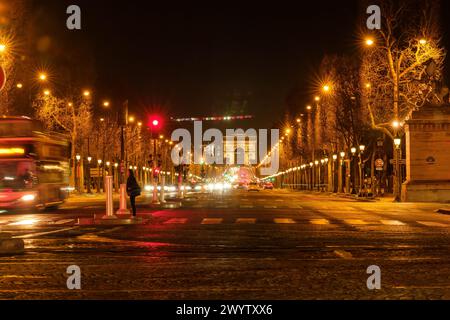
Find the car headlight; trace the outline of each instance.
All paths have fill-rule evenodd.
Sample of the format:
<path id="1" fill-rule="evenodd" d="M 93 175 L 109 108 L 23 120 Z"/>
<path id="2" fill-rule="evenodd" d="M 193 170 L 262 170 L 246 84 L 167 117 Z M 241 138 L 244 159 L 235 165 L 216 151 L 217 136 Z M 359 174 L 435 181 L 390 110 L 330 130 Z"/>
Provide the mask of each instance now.
<path id="1" fill-rule="evenodd" d="M 28 194 L 21 197 L 22 202 L 23 201 L 30 202 L 35 200 L 36 196 L 32 194 Z"/>

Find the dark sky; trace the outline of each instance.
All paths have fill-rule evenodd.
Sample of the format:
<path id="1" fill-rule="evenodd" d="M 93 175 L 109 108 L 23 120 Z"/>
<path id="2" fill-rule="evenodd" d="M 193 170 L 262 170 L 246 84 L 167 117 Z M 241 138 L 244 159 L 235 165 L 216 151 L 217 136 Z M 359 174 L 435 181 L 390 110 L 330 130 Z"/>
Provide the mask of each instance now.
<path id="1" fill-rule="evenodd" d="M 320 60 L 325 53 L 347 53 L 354 54 L 357 50 L 357 16 L 361 13 L 357 1 L 311 1 L 307 5 L 300 1 L 283 2 L 279 1 L 179 1 L 173 2 L 144 0 L 113 1 L 94 0 L 35 0 L 38 7 L 44 8 L 53 21 L 60 21 L 61 31 L 54 37 L 59 37 L 61 45 L 68 42 L 78 43 L 92 55 L 96 71 L 95 88 L 99 97 L 109 97 L 115 104 L 129 98 L 131 110 L 139 114 L 145 108 L 158 107 L 168 111 L 169 116 L 200 116 L 225 115 L 234 95 L 248 100 L 247 113 L 255 115 L 259 127 L 267 127 L 284 114 L 286 96 L 294 88 L 300 88 L 305 98 L 310 94 Z M 69 31 L 65 29 L 65 8 L 71 4 L 77 4 L 82 8 L 83 31 Z M 448 13 L 448 4 L 443 8 Z"/>

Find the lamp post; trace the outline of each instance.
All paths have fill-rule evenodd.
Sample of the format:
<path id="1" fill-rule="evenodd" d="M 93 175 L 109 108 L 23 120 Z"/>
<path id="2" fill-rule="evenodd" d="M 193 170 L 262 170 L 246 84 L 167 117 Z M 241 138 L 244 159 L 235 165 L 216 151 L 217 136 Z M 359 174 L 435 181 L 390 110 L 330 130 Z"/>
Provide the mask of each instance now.
<path id="1" fill-rule="evenodd" d="M 100 193 L 100 187 L 101 189 L 100 185 L 101 181 L 100 180 L 100 165 L 102 164 L 102 160 L 100 159 L 98 159 L 97 162 L 98 166 L 97 164 L 97 175 L 98 177 L 97 182 L 98 180 L 97 189 L 97 193 Z"/>
<path id="2" fill-rule="evenodd" d="M 352 181 L 353 185 L 351 194 L 357 194 L 356 191 L 356 166 L 354 162 L 355 162 L 355 157 L 356 151 L 357 151 L 355 147 L 352 147 L 351 150 L 352 157 L 352 161 L 351 161 L 353 165 L 353 177 Z"/>
<path id="3" fill-rule="evenodd" d="M 79 184 L 78 173 L 78 168 L 79 162 L 81 158 L 81 157 L 78 153 L 75 158 L 76 158 L 75 164 L 74 166 L 75 186 L 75 190 L 78 192 L 80 192 Z"/>
<path id="4" fill-rule="evenodd" d="M 91 176 L 90 167 L 92 159 L 92 157 L 90 156 L 87 157 L 88 163 L 88 171 L 87 169 L 88 176 L 87 191 L 88 193 L 92 193 L 91 190 Z"/>
<path id="5" fill-rule="evenodd" d="M 332 168 L 332 192 L 335 193 L 337 192 L 336 187 L 336 162 L 337 164 L 338 155 L 337 154 L 333 154 L 332 159 L 333 159 Z"/>
<path id="6" fill-rule="evenodd" d="M 364 183 L 363 168 L 364 164 L 363 161 L 362 156 L 365 150 L 365 145 L 360 145 L 359 147 L 360 151 L 358 157 L 359 155 L 359 171 L 360 175 L 359 192 L 359 196 L 362 197 L 363 195 L 364 187 Z"/>
<path id="7" fill-rule="evenodd" d="M 316 179 L 317 187 L 317 191 L 320 191 L 320 186 L 321 174 L 319 165 L 319 161 L 317 160 L 314 162 L 315 166 L 315 170 L 317 173 L 317 181 Z"/>
<path id="8" fill-rule="evenodd" d="M 311 161 L 309 165 L 310 167 L 310 175 L 309 182 L 310 186 L 309 189 L 312 190 L 314 189 L 314 176 L 313 171 L 314 163 L 312 162 Z"/>
<path id="9" fill-rule="evenodd" d="M 343 172 L 344 174 L 345 159 L 346 154 L 343 150 L 341 153 L 340 151 L 340 158 L 341 158 L 339 167 L 338 180 L 338 188 L 339 192 L 345 193 L 344 187 Z"/>
<path id="10" fill-rule="evenodd" d="M 401 179 L 400 168 L 401 148 L 401 139 L 398 135 L 394 140 L 395 150 L 397 155 L 395 165 L 396 171 L 397 187 L 395 199 L 394 201 L 397 202 L 401 202 L 401 187 L 402 189 L 401 183 L 402 183 Z"/>

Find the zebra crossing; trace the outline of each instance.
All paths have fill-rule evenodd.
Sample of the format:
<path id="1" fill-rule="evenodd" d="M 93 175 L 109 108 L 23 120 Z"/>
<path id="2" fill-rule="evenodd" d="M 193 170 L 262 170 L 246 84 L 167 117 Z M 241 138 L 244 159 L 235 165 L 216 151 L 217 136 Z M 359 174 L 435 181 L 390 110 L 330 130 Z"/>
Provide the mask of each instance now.
<path id="1" fill-rule="evenodd" d="M 185 217 L 176 217 L 164 219 L 161 219 L 157 222 L 153 222 L 167 225 L 186 225 L 190 224 L 211 225 L 225 225 L 229 224 L 242 225 L 251 225 L 271 223 L 277 225 L 309 225 L 313 227 L 328 227 L 349 226 L 359 228 L 374 226 L 387 227 L 423 227 L 439 229 L 446 229 L 450 228 L 450 223 L 445 223 L 430 221 L 410 221 L 406 222 L 397 220 L 388 220 L 384 219 L 378 220 L 350 219 L 334 219 L 316 218 L 306 219 L 287 217 L 264 218 L 252 217 L 242 217 L 230 218 L 225 216 L 223 217 L 218 217 L 217 216 L 200 218 L 196 217 L 189 218 Z"/>

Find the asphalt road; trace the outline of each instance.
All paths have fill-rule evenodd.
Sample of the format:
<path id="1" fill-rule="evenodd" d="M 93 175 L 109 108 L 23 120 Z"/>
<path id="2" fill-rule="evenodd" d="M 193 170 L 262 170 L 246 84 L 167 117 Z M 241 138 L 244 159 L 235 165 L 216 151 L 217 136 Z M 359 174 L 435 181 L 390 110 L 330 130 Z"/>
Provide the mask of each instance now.
<path id="1" fill-rule="evenodd" d="M 255 193 L 237 191 L 221 194 L 195 194 L 185 199 L 181 208 L 168 210 L 152 209 L 148 204 L 149 198 L 142 197 L 139 207 L 140 216 L 144 218 L 144 223 L 133 225 L 77 225 L 77 218 L 87 218 L 104 211 L 102 202 L 89 199 L 69 202 L 58 211 L 35 214 L 17 213 L 4 213 L 0 215 L 0 230 L 25 239 L 26 254 L 12 257 L 0 257 L 0 299 L 235 299 L 239 300 L 260 299 L 450 299 L 450 216 L 436 214 L 434 210 L 446 206 L 435 204 L 396 204 L 389 202 L 362 202 L 331 196 L 274 190 Z M 374 264 L 381 268 L 381 290 L 368 290 L 366 283 L 368 276 L 366 269 Z M 68 290 L 66 283 L 69 276 L 66 271 L 71 264 L 81 268 L 81 290 Z"/>

